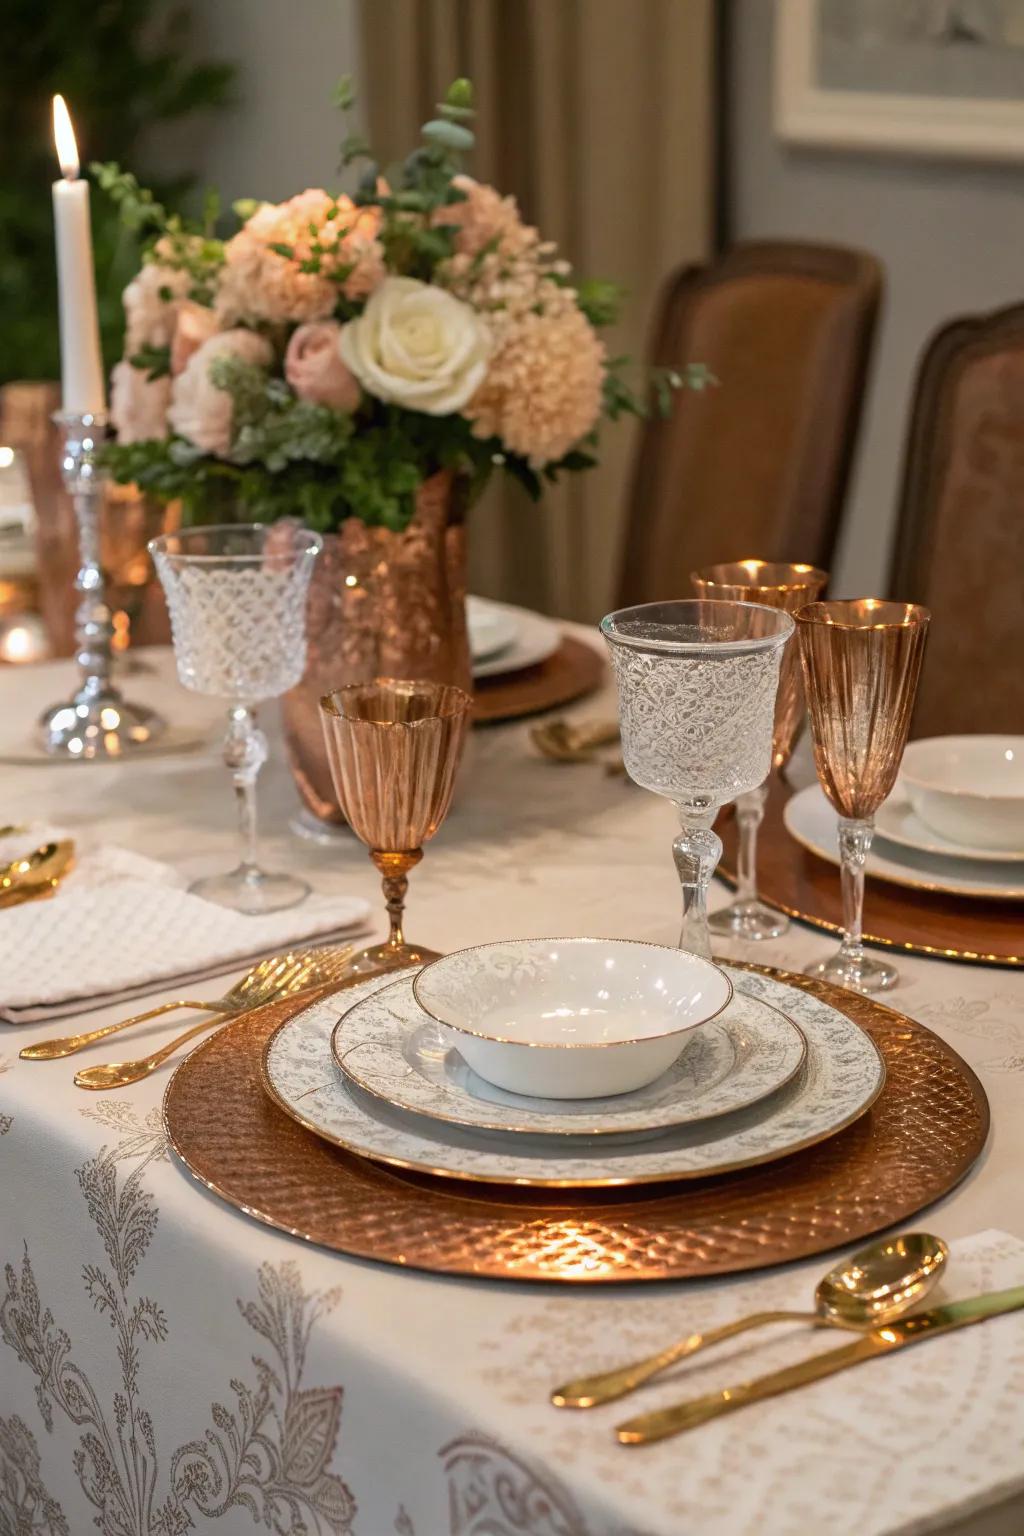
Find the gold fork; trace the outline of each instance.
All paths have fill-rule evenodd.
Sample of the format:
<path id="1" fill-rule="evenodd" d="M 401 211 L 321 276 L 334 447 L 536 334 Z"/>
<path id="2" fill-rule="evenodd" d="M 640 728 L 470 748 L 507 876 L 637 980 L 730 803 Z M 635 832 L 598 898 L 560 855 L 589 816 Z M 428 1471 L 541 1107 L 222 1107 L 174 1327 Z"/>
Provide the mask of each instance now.
<path id="1" fill-rule="evenodd" d="M 100 1040 L 134 1025 L 180 1009 L 192 1009 L 219 1015 L 239 1012 L 273 999 L 288 989 L 285 977 L 290 968 L 312 956 L 323 956 L 336 953 L 348 958 L 353 951 L 350 946 L 342 951 L 320 950 L 292 952 L 267 958 L 257 963 L 221 998 L 210 1001 L 197 1001 L 182 999 L 166 1003 L 124 1020 L 86 1032 L 36 1043 L 21 1050 L 20 1059 L 36 1061 L 58 1059 L 75 1053 Z"/>
<path id="2" fill-rule="evenodd" d="M 182 1046 L 213 1026 L 238 1017 L 239 1013 L 270 1002 L 328 985 L 343 979 L 354 951 L 351 945 L 342 950 L 322 950 L 286 957 L 289 962 L 273 993 L 245 1009 L 204 1019 L 148 1056 L 127 1062 L 101 1064 L 81 1070 L 75 1074 L 74 1083 L 80 1088 L 94 1090 L 113 1089 L 139 1081 L 151 1074 Z"/>

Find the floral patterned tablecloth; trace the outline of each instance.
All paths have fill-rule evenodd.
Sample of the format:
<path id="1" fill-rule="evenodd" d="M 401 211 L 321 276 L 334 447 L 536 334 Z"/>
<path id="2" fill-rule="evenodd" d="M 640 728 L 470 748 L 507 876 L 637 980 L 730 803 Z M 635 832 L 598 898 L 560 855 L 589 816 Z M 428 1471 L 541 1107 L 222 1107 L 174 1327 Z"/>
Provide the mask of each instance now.
<path id="1" fill-rule="evenodd" d="M 194 1529 L 226 1536 L 258 1530 L 385 1536 L 800 1536 L 821 1530 L 879 1536 L 943 1529 L 998 1536 L 1024 1529 L 1024 1318 L 1004 1319 L 642 1451 L 617 1448 L 609 1433 L 622 1411 L 559 1415 L 544 1399 L 555 1380 L 633 1355 L 757 1305 L 807 1304 L 821 1260 L 757 1278 L 586 1292 L 455 1280 L 389 1269 L 312 1249 L 253 1223 L 202 1191 L 166 1153 L 159 1113 L 164 1074 L 123 1092 L 88 1096 L 71 1086 L 73 1062 L 21 1063 L 20 1046 L 60 1031 L 51 1023 L 0 1031 L 0 1536 L 171 1536 Z M 478 732 L 452 817 L 412 880 L 408 931 L 439 949 L 515 934 L 612 933 L 672 942 L 678 922 L 670 808 L 594 767 L 552 765 L 531 755 L 525 725 Z M 1012 972 L 907 959 L 892 1002 L 945 1036 L 981 1075 L 993 1105 L 993 1138 L 971 1177 L 927 1216 L 928 1227 L 956 1241 L 950 1292 L 1024 1282 L 1024 1199 L 1024 977 Z M 82 841 L 101 839 L 176 862 L 189 875 L 224 866 L 232 853 L 230 794 L 214 749 L 133 764 L 4 767 L 2 820 L 59 817 Z M 303 869 L 317 887 L 376 897 L 374 872 L 355 843 L 325 849 L 293 840 L 286 826 L 296 804 L 277 743 L 263 795 L 268 861 Z M 652 1407 L 822 1348 L 799 1329 L 743 1343 L 647 1394 Z M 53 668 L 7 670 L 0 679 L 3 707 L 30 721 L 67 683 Z M 797 969 L 829 947 L 824 937 L 796 928 L 756 958 Z M 140 1053 L 173 1033 L 173 1019 L 133 1032 L 133 1050 L 94 1050 L 89 1061 Z M 130 684 L 135 696 L 166 680 L 169 656 L 152 651 Z M 75 1019 L 79 1029 L 115 1016 L 101 1010 Z M 583 715 L 609 707 L 608 698 L 579 706 Z"/>

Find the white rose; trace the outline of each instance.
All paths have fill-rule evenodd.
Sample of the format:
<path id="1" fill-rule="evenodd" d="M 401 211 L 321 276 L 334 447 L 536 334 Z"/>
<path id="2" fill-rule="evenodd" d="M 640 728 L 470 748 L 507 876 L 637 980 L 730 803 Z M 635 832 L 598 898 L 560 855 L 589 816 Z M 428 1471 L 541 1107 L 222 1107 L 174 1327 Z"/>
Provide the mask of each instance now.
<path id="1" fill-rule="evenodd" d="M 263 336 L 247 329 L 235 329 L 216 334 L 204 342 L 193 354 L 182 371 L 173 381 L 168 419 L 174 431 L 207 453 L 226 455 L 231 447 L 233 427 L 233 400 L 228 392 L 217 387 L 209 376 L 210 364 L 219 356 L 234 355 L 249 363 L 266 368 L 273 362 L 273 348 Z"/>
<path id="2" fill-rule="evenodd" d="M 343 326 L 338 344 L 342 359 L 370 396 L 414 410 L 438 416 L 459 412 L 475 393 L 486 374 L 490 335 L 474 309 L 444 290 L 411 278 L 389 276 L 373 292 L 362 314 Z"/>

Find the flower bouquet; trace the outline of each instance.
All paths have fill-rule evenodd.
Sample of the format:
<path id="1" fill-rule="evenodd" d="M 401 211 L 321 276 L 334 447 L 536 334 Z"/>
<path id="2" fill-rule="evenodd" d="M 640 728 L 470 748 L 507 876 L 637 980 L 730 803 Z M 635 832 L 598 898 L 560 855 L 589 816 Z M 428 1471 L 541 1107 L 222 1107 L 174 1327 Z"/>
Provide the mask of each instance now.
<path id="1" fill-rule="evenodd" d="M 381 170 L 361 136 L 350 132 L 342 145 L 342 166 L 359 185 L 351 196 L 312 188 L 281 204 L 236 202 L 237 232 L 218 236 L 219 204 L 210 194 L 201 227 L 171 215 L 114 164 L 92 168 L 129 225 L 146 238 L 143 268 L 125 290 L 126 346 L 112 378 L 111 418 L 118 438 L 103 453 L 112 478 L 181 504 L 185 521 L 297 519 L 329 537 L 313 591 L 311 689 L 385 672 L 467 683 L 469 675 L 463 611 L 462 514 L 495 471 L 511 474 L 534 496 L 562 474 L 594 465 L 600 420 L 668 404 L 673 389 L 707 382 L 700 366 L 654 372 L 639 393 L 623 378 L 628 359 L 609 359 L 599 332 L 615 318 L 619 294 L 613 283 L 576 281 L 554 246 L 523 221 L 514 200 L 462 173 L 462 157 L 473 146 L 471 85 L 454 83 L 415 151 L 398 168 Z M 330 812 L 329 780 L 319 772 L 320 787 L 306 798 L 322 815 Z M 344 79 L 337 94 L 343 112 L 353 107 L 352 84 Z"/>

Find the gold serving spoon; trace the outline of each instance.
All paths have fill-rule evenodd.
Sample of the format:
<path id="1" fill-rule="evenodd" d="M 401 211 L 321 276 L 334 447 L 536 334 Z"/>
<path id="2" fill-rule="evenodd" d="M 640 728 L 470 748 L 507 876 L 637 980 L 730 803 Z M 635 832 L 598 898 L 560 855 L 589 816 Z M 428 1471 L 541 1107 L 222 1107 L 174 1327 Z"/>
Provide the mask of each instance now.
<path id="1" fill-rule="evenodd" d="M 346 962 L 352 953 L 352 946 L 341 949 L 308 950 L 269 957 L 257 963 L 221 998 L 209 1001 L 181 999 L 166 1003 L 124 1020 L 71 1036 L 42 1041 L 21 1050 L 20 1059 L 36 1061 L 58 1059 L 75 1053 L 115 1033 L 175 1010 L 191 1009 L 220 1015 L 241 1012 L 275 999 L 290 990 L 287 979 L 295 967 L 308 960 L 338 955 Z"/>
<path id="2" fill-rule="evenodd" d="M 243 1010 L 237 1010 L 202 1020 L 148 1056 L 127 1062 L 102 1064 L 80 1070 L 75 1074 L 74 1083 L 80 1088 L 92 1090 L 108 1090 L 128 1085 L 149 1076 L 183 1045 L 226 1018 L 233 1019 L 257 1006 L 342 981 L 349 967 L 353 949 L 349 946 L 342 950 L 321 950 L 286 957 L 274 990 Z"/>
<path id="3" fill-rule="evenodd" d="M 621 1398 L 669 1367 L 703 1349 L 762 1325 L 784 1322 L 807 1322 L 816 1327 L 833 1327 L 860 1331 L 882 1326 L 908 1311 L 933 1288 L 945 1268 L 949 1249 L 941 1239 L 929 1233 L 911 1233 L 868 1246 L 825 1275 L 816 1288 L 814 1312 L 780 1310 L 755 1313 L 702 1334 L 693 1333 L 659 1353 L 621 1368 L 571 1381 L 553 1391 L 551 1401 L 557 1407 L 590 1408 Z"/>

